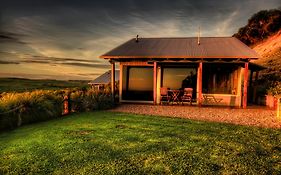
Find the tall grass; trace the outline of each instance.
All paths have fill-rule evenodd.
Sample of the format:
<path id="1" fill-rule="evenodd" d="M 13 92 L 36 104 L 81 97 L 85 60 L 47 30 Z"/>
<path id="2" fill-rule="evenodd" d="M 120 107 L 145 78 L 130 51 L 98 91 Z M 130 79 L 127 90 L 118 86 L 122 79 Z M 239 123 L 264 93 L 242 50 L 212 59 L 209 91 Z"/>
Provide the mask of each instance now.
<path id="1" fill-rule="evenodd" d="M 113 107 L 114 106 L 114 102 L 112 97 L 110 93 L 107 91 L 101 91 L 90 90 L 86 91 L 77 91 L 70 93 L 70 102 L 71 110 L 74 112 L 91 111 L 95 110 L 108 109 Z"/>
<path id="2" fill-rule="evenodd" d="M 62 95 L 58 95 L 57 91 L 52 91 L 36 90 L 38 91 L 19 93 L 5 93 L 1 94 L 0 103 L 1 114 L 0 115 L 0 130 L 4 129 L 13 128 L 26 124 L 41 121 L 58 117 L 62 114 Z"/>
<path id="3" fill-rule="evenodd" d="M 37 122 L 51 119 L 59 117 L 62 115 L 63 105 L 63 98 L 66 94 L 69 97 L 70 109 L 71 112 L 79 112 L 88 111 L 111 108 L 115 105 L 111 95 L 107 91 L 81 90 L 75 90 L 65 90 L 57 91 L 43 90 L 39 90 L 31 92 L 17 93 L 2 93 L 0 96 L 0 130 L 9 129 L 15 128 L 25 124 Z"/>

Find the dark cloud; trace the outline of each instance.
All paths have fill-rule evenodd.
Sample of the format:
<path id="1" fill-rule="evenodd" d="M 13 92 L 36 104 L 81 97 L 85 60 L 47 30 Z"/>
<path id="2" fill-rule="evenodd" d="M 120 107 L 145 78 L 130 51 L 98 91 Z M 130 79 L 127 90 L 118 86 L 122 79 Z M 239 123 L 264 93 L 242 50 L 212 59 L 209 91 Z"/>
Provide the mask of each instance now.
<path id="1" fill-rule="evenodd" d="M 76 74 L 78 73 L 73 73 L 73 74 L 81 76 L 98 76 L 101 74 L 99 73 L 80 73 Z"/>
<path id="2" fill-rule="evenodd" d="M 47 64 L 51 64 L 51 62 L 46 60 L 22 60 L 21 63 L 36 63 Z"/>
<path id="3" fill-rule="evenodd" d="M 99 64 L 95 64 L 83 63 L 70 63 L 64 62 L 66 63 L 59 63 L 61 64 L 68 65 L 77 66 L 84 67 L 99 68 L 108 68 L 109 70 L 110 66 L 110 65 Z"/>
<path id="4" fill-rule="evenodd" d="M 6 61 L 10 59 L 0 60 L 0 64 L 15 64 L 28 63 L 32 64 L 33 63 L 48 64 L 53 66 L 60 65 L 68 65 L 82 67 L 100 68 L 105 69 L 110 68 L 110 65 L 108 64 L 102 64 L 100 61 L 96 60 L 90 60 L 71 58 L 62 58 L 52 57 L 36 56 L 26 55 L 29 56 L 22 59 L 19 59 L 15 61 Z M 1 52 L 4 53 L 6 52 Z"/>
<path id="5" fill-rule="evenodd" d="M 6 61 L 0 60 L 0 64 L 21 64 L 18 62 L 10 61 Z"/>
<path id="6" fill-rule="evenodd" d="M 101 63 L 101 61 L 97 60 L 89 60 L 83 59 L 71 58 L 67 58 L 51 57 L 43 56 L 39 56 L 35 55 L 37 56 L 30 56 L 24 59 L 27 61 L 33 62 L 34 61 L 44 61 L 50 63 L 57 63 L 72 62 L 76 62 L 93 63 Z"/>
<path id="7" fill-rule="evenodd" d="M 24 36 L 23 35 L 10 32 L 8 32 L 0 31 L 0 42 L 3 42 L 1 43 L 6 42 L 14 43 L 23 44 L 27 44 L 27 43 L 20 40 L 20 37 Z"/>

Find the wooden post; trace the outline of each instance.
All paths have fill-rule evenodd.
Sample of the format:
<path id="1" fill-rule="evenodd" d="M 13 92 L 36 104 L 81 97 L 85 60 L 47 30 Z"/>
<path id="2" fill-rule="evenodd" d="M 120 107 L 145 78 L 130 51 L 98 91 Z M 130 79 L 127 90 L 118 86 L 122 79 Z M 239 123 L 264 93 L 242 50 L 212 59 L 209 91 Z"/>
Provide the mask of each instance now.
<path id="1" fill-rule="evenodd" d="M 64 95 L 63 104 L 63 115 L 65 115 L 69 114 L 69 100 L 68 102 L 69 98 L 67 94 L 65 97 Z"/>
<path id="2" fill-rule="evenodd" d="M 259 76 L 259 71 L 256 71 L 255 77 L 255 81 L 257 81 Z"/>
<path id="3" fill-rule="evenodd" d="M 257 103 L 257 82 L 259 73 L 257 70 L 255 73 L 255 83 L 253 89 L 253 102 L 256 103 Z"/>
<path id="4" fill-rule="evenodd" d="M 115 64 L 112 60 L 111 63 L 111 91 L 113 99 L 114 101 L 115 99 Z"/>
<path id="5" fill-rule="evenodd" d="M 198 105 L 201 106 L 202 106 L 202 99 L 203 101 L 202 96 L 202 70 L 203 66 L 201 61 L 199 64 L 198 71 L 197 82 L 198 80 L 198 98 L 197 96 L 198 100 Z"/>
<path id="6" fill-rule="evenodd" d="M 157 62 L 154 62 L 153 73 L 153 100 L 154 104 L 157 104 Z"/>
<path id="7" fill-rule="evenodd" d="M 277 119 L 280 120 L 281 120 L 281 97 L 277 97 Z"/>
<path id="8" fill-rule="evenodd" d="M 250 82 L 249 86 L 252 87 L 253 75 L 253 71 L 251 69 L 250 76 L 250 81 L 249 84 Z"/>
<path id="9" fill-rule="evenodd" d="M 244 80 L 243 95 L 243 108 L 245 109 L 247 106 L 247 92 L 248 86 L 247 88 L 248 84 L 248 62 L 245 63 L 244 76 Z"/>
<path id="10" fill-rule="evenodd" d="M 121 104 L 122 98 L 123 84 L 123 66 L 120 61 L 120 66 L 119 70 L 120 68 L 119 77 L 119 101 Z"/>
<path id="11" fill-rule="evenodd" d="M 253 91 L 254 93 L 253 89 L 253 85 L 252 87 L 253 81 L 253 72 L 251 69 L 250 73 L 249 84 L 249 92 L 250 90 L 249 95 L 249 102 L 252 103 L 253 103 L 254 99 L 253 101 Z"/>

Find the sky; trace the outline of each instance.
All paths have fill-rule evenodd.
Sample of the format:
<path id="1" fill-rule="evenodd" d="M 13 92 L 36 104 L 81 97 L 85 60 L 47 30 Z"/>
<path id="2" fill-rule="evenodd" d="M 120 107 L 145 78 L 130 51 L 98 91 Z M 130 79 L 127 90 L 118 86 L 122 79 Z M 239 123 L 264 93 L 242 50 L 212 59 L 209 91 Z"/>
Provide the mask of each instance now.
<path id="1" fill-rule="evenodd" d="M 178 0 L 0 0 L 1 4 L 0 9 L 0 77 L 14 77 L 38 79 L 91 80 L 111 68 L 108 61 L 98 58 L 103 54 L 137 35 L 141 37 L 190 37 L 197 36 L 199 25 L 201 29 L 201 36 L 231 36 L 247 23 L 247 20 L 255 13 L 261 10 L 265 10 L 277 8 L 281 6 L 281 0 Z"/>

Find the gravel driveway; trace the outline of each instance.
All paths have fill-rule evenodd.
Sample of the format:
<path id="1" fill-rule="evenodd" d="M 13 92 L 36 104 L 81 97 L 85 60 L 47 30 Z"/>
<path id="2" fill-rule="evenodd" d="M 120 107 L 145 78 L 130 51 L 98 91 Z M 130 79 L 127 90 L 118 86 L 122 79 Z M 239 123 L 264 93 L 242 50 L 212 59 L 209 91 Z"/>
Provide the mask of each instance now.
<path id="1" fill-rule="evenodd" d="M 131 113 L 138 114 L 153 115 L 174 117 L 185 118 L 197 120 L 210 121 L 217 122 L 230 123 L 240 125 L 254 126 L 270 128 L 281 128 L 281 120 L 277 120 L 276 111 L 270 110 L 263 107 L 250 107 L 247 109 L 235 109 L 219 107 L 208 107 L 186 106 L 170 106 L 148 105 L 127 104 L 123 104 L 109 111 Z"/>

